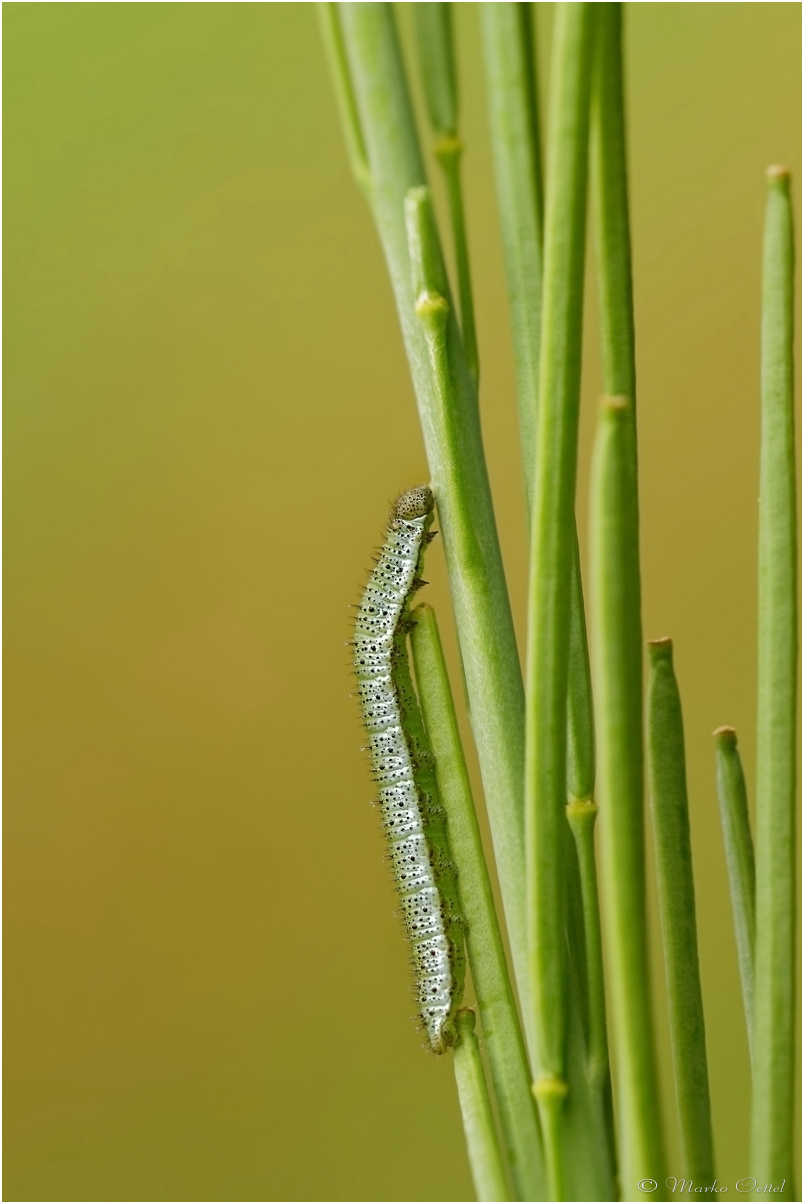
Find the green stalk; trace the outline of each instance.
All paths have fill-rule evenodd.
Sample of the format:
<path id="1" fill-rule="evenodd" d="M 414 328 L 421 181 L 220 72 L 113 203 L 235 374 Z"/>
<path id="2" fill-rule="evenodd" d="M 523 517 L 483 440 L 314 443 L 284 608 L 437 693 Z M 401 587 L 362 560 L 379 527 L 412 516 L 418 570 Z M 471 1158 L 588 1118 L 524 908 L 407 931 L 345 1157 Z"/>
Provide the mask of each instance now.
<path id="1" fill-rule="evenodd" d="M 349 162 L 355 181 L 369 201 L 371 200 L 372 182 L 353 88 L 338 13 L 338 6 L 334 3 L 320 3 L 318 7 L 320 27 L 332 79 Z"/>
<path id="2" fill-rule="evenodd" d="M 567 859 L 569 906 L 582 914 L 578 934 L 569 933 L 569 951 L 579 968 L 570 981 L 570 995 L 579 995 L 578 1004 L 586 1021 L 582 1053 L 573 1049 L 579 1030 L 569 1027 L 567 1061 L 568 1101 L 565 1111 L 565 1146 L 573 1198 L 585 1198 L 576 1177 L 581 1166 L 595 1178 L 586 1185 L 586 1195 L 608 1199 L 613 1189 L 614 1146 L 611 1089 L 605 1007 L 601 932 L 594 841 L 594 823 L 598 808 L 594 802 L 595 774 L 595 746 L 590 669 L 580 571 L 579 551 L 576 537 L 574 549 L 574 571 L 572 575 L 568 676 L 567 766 L 567 797 L 566 814 L 574 844 Z M 580 1093 L 588 1094 L 582 1116 L 577 1104 Z"/>
<path id="3" fill-rule="evenodd" d="M 488 106 L 513 339 L 520 429 L 529 517 L 532 504 L 535 471 L 542 298 L 542 229 L 543 211 L 537 89 L 531 5 L 511 3 L 484 4 L 480 6 L 487 84 Z M 572 566 L 567 719 L 567 791 L 570 798 L 590 798 L 594 790 L 594 724 L 579 556 L 576 539 Z M 566 1143 L 574 1147 L 575 1137 L 588 1148 L 590 1138 L 588 1109 L 591 1102 L 587 1100 L 582 1113 L 576 1109 L 578 1091 L 584 1091 L 584 1082 L 570 1083 L 570 1104 L 567 1111 Z M 607 1158 L 605 1170 L 585 1190 L 603 1192 L 611 1177 Z M 570 1156 L 569 1174 L 572 1179 L 581 1167 L 589 1169 L 590 1159 Z M 587 1055 L 571 1058 L 572 1067 L 581 1067 Z M 571 1042 L 583 1033 L 577 1024 L 570 1034 Z M 584 949 L 575 948 L 576 957 L 585 958 Z M 576 1115 L 581 1127 L 573 1133 Z M 572 1190 L 584 1190 L 577 1182 Z"/>
<path id="4" fill-rule="evenodd" d="M 451 6 L 446 3 L 418 3 L 413 10 L 421 75 L 430 123 L 436 135 L 434 153 L 444 173 L 449 207 L 456 267 L 464 352 L 468 366 L 476 383 L 479 375 L 478 353 L 460 166 L 463 145 L 458 133 L 458 93 L 452 30 Z"/>
<path id="5" fill-rule="evenodd" d="M 560 1199 L 561 1111 L 565 1092 L 564 1061 L 567 971 L 565 963 L 565 886 L 564 859 L 566 784 L 566 744 L 570 595 L 575 535 L 574 512 L 580 372 L 586 196 L 586 172 L 593 5 L 580 3 L 559 6 L 555 30 L 548 177 L 550 184 L 547 206 L 536 473 L 534 488 L 528 620 L 525 804 L 529 991 L 534 1020 L 538 1072 L 534 1089 L 539 1103 L 554 1199 Z"/>
<path id="6" fill-rule="evenodd" d="M 622 49 L 622 4 L 605 2 L 597 5 L 596 48 L 591 107 L 591 153 L 590 186 L 597 257 L 603 392 L 628 400 L 626 422 L 633 475 L 633 505 L 637 504 L 636 487 L 635 350 L 625 127 Z"/>
<path id="7" fill-rule="evenodd" d="M 604 398 L 595 447 L 590 495 L 593 674 L 597 707 L 598 792 L 602 832 L 602 881 L 607 918 L 605 934 L 608 954 L 611 1014 L 618 1071 L 618 1129 L 620 1177 L 624 1199 L 633 1198 L 638 1182 L 645 1177 L 664 1183 L 664 1167 L 650 999 L 645 895 L 640 594 L 637 545 L 638 525 L 630 474 L 631 455 L 629 403 L 624 399 Z"/>
<path id="8" fill-rule="evenodd" d="M 439 139 L 433 150 L 444 172 L 449 206 L 455 258 L 464 352 L 469 369 L 476 383 L 479 379 L 479 361 L 464 206 L 460 172 L 460 161 L 463 149 L 462 141 L 456 136 L 446 136 Z"/>
<path id="9" fill-rule="evenodd" d="M 594 844 L 594 830 L 598 809 L 593 801 L 573 801 L 567 805 L 566 814 L 575 843 L 579 870 L 585 941 L 585 962 L 588 1029 L 588 1074 L 593 1087 L 602 1093 L 608 1090 L 609 1072 L 601 930 Z"/>
<path id="10" fill-rule="evenodd" d="M 497 1138 L 493 1113 L 478 1043 L 475 1033 L 475 1013 L 470 1009 L 460 1009 L 455 1018 L 460 1039 L 453 1056 L 456 1080 L 471 1169 L 478 1201 L 507 1201 L 517 1198 L 510 1194 Z"/>
<path id="11" fill-rule="evenodd" d="M 545 1182 L 541 1156 L 541 1141 L 530 1084 L 527 1058 L 507 969 L 504 950 L 478 824 L 435 612 L 425 603 L 414 610 L 411 643 L 419 697 L 435 758 L 439 792 L 446 811 L 449 847 L 457 869 L 460 898 L 466 925 L 467 950 L 493 1085 L 512 1174 L 520 1199 L 539 1199 L 545 1195 Z"/>
<path id="12" fill-rule="evenodd" d="M 786 1184 L 781 1198 L 794 1199 L 792 1177 L 792 1126 L 794 1079 L 795 760 L 797 661 L 797 569 L 794 437 L 794 246 L 789 173 L 785 168 L 769 169 L 762 282 L 762 396 L 760 474 L 757 776 L 756 797 L 756 970 L 754 1004 L 754 1046 L 751 1144 L 752 1174 L 760 1183 Z"/>
<path id="13" fill-rule="evenodd" d="M 526 987 L 524 920 L 524 862 L 522 804 L 524 752 L 524 703 L 521 674 L 482 445 L 475 383 L 467 365 L 459 331 L 451 309 L 435 232 L 440 294 L 449 308 L 442 331 L 431 329 L 417 316 L 404 204 L 409 190 L 423 186 L 425 179 L 391 5 L 364 3 L 338 6 L 350 80 L 372 179 L 372 210 L 386 257 L 419 408 L 432 485 L 437 499 L 452 597 L 517 982 Z"/>
<path id="14" fill-rule="evenodd" d="M 570 801 L 578 800 L 587 801 L 593 799 L 595 784 L 595 745 L 591 677 L 584 603 L 582 588 L 579 547 L 576 534 L 574 539 L 573 562 L 570 584 L 570 616 L 567 703 L 567 795 Z"/>
<path id="15" fill-rule="evenodd" d="M 489 117 L 513 341 L 520 430 L 529 517 L 531 512 L 535 474 L 542 304 L 542 231 L 543 209 L 537 89 L 531 7 L 528 3 L 481 3 L 480 8 L 487 83 Z M 577 539 L 571 579 L 571 613 L 568 703 L 568 792 L 571 797 L 590 798 L 594 789 L 594 744 L 591 687 Z"/>
<path id="16" fill-rule="evenodd" d="M 531 503 L 536 456 L 536 427 L 538 404 L 539 358 L 542 297 L 542 229 L 543 211 L 537 94 L 530 4 L 501 2 L 479 4 L 487 84 L 488 110 L 505 265 L 514 356 L 522 454 L 529 507 Z"/>
<path id="17" fill-rule="evenodd" d="M 590 956 L 594 960 L 594 950 L 586 940 L 586 902 L 576 843 L 568 824 L 566 832 L 568 881 L 568 908 L 570 923 L 568 931 L 569 977 L 566 1059 L 566 1078 L 568 1090 L 562 1116 L 565 1174 L 568 1199 L 605 1201 L 619 1199 L 615 1179 L 610 1084 L 607 1073 L 603 1084 L 596 1078 L 594 1067 L 594 1027 L 597 1017 L 594 976 L 594 967 L 590 967 Z"/>
<path id="18" fill-rule="evenodd" d="M 605 1016 L 601 1011 L 603 981 L 594 861 L 591 866 L 593 897 L 589 890 L 589 865 L 580 865 L 582 852 L 573 837 L 572 825 L 569 821 L 564 827 L 564 861 L 566 877 L 567 1015 L 565 1058 L 566 1097 L 560 1114 L 563 1182 L 566 1198 L 572 1200 L 614 1200 L 617 1196 L 614 1180 L 614 1146 L 612 1138 L 610 1085 L 607 1070 Z M 566 811 L 568 821 L 574 806 L 591 810 L 594 804 L 568 804 Z"/>
<path id="19" fill-rule="evenodd" d="M 602 806 L 603 890 L 612 917 L 606 935 L 611 961 L 611 1009 L 619 1074 L 621 1179 L 626 1193 L 645 1175 L 662 1182 L 662 1142 L 648 981 L 644 870 L 644 825 L 642 779 L 642 656 L 635 355 L 622 46 L 623 7 L 618 2 L 597 5 L 596 47 L 591 104 L 590 151 L 590 188 L 596 249 L 603 391 L 616 401 L 605 406 L 598 437 L 591 513 L 594 531 L 596 656 L 598 691 L 605 680 L 605 714 L 598 715 L 599 797 Z"/>
<path id="20" fill-rule="evenodd" d="M 754 851 L 748 809 L 746 785 L 734 728 L 724 726 L 715 730 L 717 785 L 727 863 L 749 1049 L 753 1055 L 754 971 L 755 953 L 755 874 Z"/>
<path id="21" fill-rule="evenodd" d="M 648 697 L 648 763 L 659 900 L 664 948 L 668 1006 L 680 1136 L 682 1177 L 694 1180 L 697 1187 L 710 1185 L 714 1176 L 714 1164 L 704 1016 L 700 981 L 682 713 L 680 697 L 673 666 L 673 647 L 670 638 L 649 642 L 651 669 Z"/>
<path id="22" fill-rule="evenodd" d="M 487 85 L 488 107 L 512 331 L 520 430 L 529 520 L 535 473 L 542 300 L 542 225 L 543 213 L 537 91 L 531 9 L 529 4 L 480 4 Z M 589 1094 L 587 1053 L 581 1016 L 586 1002 L 573 997 L 577 987 L 586 981 L 585 971 L 570 982 L 574 1020 L 568 1029 L 568 1097 L 564 1112 L 568 1191 L 580 1198 L 610 1194 L 612 1174 L 605 1117 Z M 575 540 L 570 589 L 570 629 L 567 698 L 567 793 L 570 798 L 591 798 L 594 790 L 594 722 L 578 548 Z M 584 961 L 583 924 L 568 933 L 574 958 Z M 603 1133 L 601 1148 L 597 1144 L 597 1132 Z"/>
<path id="23" fill-rule="evenodd" d="M 438 136 L 457 135 L 458 119 L 458 92 L 452 28 L 452 16 L 449 3 L 416 3 L 413 10 L 418 60 L 428 114 L 431 125 Z"/>

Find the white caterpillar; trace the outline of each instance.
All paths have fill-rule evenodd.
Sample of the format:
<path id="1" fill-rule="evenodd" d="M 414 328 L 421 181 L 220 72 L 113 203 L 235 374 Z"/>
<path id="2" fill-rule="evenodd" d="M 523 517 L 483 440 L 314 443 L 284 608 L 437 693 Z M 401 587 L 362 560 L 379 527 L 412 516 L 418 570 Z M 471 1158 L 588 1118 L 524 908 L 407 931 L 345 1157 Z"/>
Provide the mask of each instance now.
<path id="1" fill-rule="evenodd" d="M 395 881 L 401 898 L 402 911 L 412 954 L 421 1018 L 432 1050 L 438 1054 L 458 1042 L 454 1018 L 461 1001 L 465 966 L 463 938 L 455 870 L 449 856 L 444 813 L 438 797 L 433 758 L 411 679 L 405 638 L 411 624 L 409 605 L 411 596 L 419 586 L 424 547 L 431 538 L 434 500 L 429 487 L 419 487 L 403 494 L 394 505 L 384 543 L 358 609 L 354 641 L 354 662 L 358 689 Z"/>

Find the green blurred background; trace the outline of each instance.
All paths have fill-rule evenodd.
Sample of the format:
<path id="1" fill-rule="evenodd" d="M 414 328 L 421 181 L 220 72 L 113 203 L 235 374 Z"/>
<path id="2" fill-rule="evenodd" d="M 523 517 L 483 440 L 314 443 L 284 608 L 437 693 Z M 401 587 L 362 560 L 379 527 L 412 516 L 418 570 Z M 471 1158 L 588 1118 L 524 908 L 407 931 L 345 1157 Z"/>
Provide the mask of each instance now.
<path id="1" fill-rule="evenodd" d="M 460 1200 L 472 1197 L 449 1061 L 427 1056 L 413 1027 L 406 956 L 378 828 L 343 640 L 392 496 L 427 474 L 388 283 L 368 214 L 347 170 L 312 4 L 5 4 L 6 144 L 6 1200 Z M 753 773 L 759 265 L 765 165 L 785 161 L 798 173 L 800 8 L 797 4 L 629 4 L 627 46 L 639 371 L 646 638 L 673 634 L 685 709 L 710 1060 L 721 1183 L 747 1174 L 747 1059 L 714 786 L 710 731 L 721 722 L 737 725 L 749 775 Z M 521 631 L 525 577 L 524 526 L 505 294 L 490 170 L 476 6 L 457 4 L 466 176 L 481 348 L 484 427 L 512 594 Z M 600 379 L 590 296 L 578 516 L 583 540 L 590 437 Z M 434 544 L 427 573 L 454 654 L 440 553 Z M 546 73 L 551 5 L 538 5 Z"/>

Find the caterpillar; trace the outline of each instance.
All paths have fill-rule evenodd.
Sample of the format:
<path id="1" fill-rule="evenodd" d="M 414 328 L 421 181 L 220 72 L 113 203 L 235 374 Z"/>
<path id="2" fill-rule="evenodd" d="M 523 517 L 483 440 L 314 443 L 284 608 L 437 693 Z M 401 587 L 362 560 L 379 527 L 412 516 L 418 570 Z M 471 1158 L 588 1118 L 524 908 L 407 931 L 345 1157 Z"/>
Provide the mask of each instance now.
<path id="1" fill-rule="evenodd" d="M 393 505 L 385 539 L 358 608 L 354 637 L 354 663 L 360 702 L 394 878 L 401 902 L 401 910 L 412 955 L 420 1017 L 432 1052 L 440 1053 L 459 1042 L 455 1016 L 461 1001 L 465 970 L 464 937 L 455 869 L 449 855 L 445 814 L 438 795 L 434 761 L 411 678 L 406 641 L 411 626 L 410 599 L 421 584 L 424 548 L 436 534 L 429 530 L 433 520 L 434 498 L 428 486 L 421 486 L 402 494 Z"/>

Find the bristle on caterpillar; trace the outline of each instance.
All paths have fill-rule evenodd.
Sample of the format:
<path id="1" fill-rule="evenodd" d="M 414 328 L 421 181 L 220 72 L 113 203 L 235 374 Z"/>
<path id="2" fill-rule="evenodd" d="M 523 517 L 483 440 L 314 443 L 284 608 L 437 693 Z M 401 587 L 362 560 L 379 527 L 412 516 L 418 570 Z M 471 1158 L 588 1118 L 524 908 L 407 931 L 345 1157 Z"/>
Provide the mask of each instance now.
<path id="1" fill-rule="evenodd" d="M 420 1011 L 419 1018 L 433 1052 L 440 1053 L 458 1042 L 454 1019 L 461 1001 L 465 968 L 464 941 L 455 870 L 449 852 L 445 826 L 445 814 L 438 795 L 434 761 L 411 678 L 405 637 L 411 628 L 410 600 L 414 592 L 426 584 L 421 576 L 424 549 L 436 533 L 430 531 L 434 507 L 433 493 L 424 485 L 403 493 L 393 505 L 385 539 L 358 608 L 353 644 L 358 691 L 388 850 L 416 979 L 415 991 Z"/>

